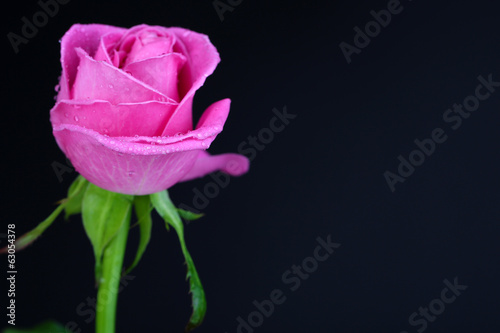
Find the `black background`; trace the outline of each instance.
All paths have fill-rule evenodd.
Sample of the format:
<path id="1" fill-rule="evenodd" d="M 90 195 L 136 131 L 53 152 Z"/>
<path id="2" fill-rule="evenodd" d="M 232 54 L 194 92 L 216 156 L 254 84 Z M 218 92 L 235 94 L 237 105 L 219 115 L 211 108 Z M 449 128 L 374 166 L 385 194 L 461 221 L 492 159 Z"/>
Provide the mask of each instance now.
<path id="1" fill-rule="evenodd" d="M 444 278 L 469 287 L 424 330 L 428 332 L 500 332 L 499 210 L 500 88 L 454 131 L 443 119 L 443 112 L 474 92 L 479 74 L 500 82 L 498 6 L 495 1 L 452 1 L 442 2 L 402 0 L 403 10 L 347 64 L 339 45 L 342 41 L 353 45 L 354 26 L 362 27 L 373 18 L 369 11 L 387 8 L 388 1 L 284 2 L 246 0 L 225 13 L 222 22 L 210 1 L 70 1 L 16 53 L 4 36 L 2 131 L 2 233 L 6 232 L 6 223 L 15 223 L 18 234 L 28 231 L 52 212 L 55 202 L 63 197 L 76 172 L 64 174 L 60 183 L 51 164 L 66 162 L 52 135 L 49 114 L 60 69 L 58 40 L 73 23 L 100 23 L 128 27 L 143 23 L 166 26 L 182 26 L 208 35 L 222 57 L 220 65 L 196 95 L 194 109 L 197 116 L 212 102 L 228 97 L 232 100 L 231 113 L 223 131 L 209 149 L 213 153 L 236 152 L 238 145 L 268 126 L 273 108 L 284 109 L 297 117 L 253 158 L 249 174 L 232 180 L 204 208 L 205 217 L 186 226 L 186 239 L 208 296 L 207 318 L 197 332 L 237 332 L 237 316 L 245 318 L 256 309 L 251 302 L 267 300 L 272 289 L 282 289 L 287 299 L 254 332 L 415 332 L 423 326 L 411 326 L 408 317 L 440 296 Z M 78 215 L 65 222 L 61 217 L 33 246 L 17 254 L 17 325 L 27 327 L 51 317 L 64 324 L 74 321 L 82 332 L 93 332 L 94 323 L 76 312 L 77 306 L 96 294 L 93 283 L 93 253 Z M 162 221 L 156 216 L 152 239 L 142 262 L 132 274 L 134 278 L 119 295 L 117 332 L 181 332 L 191 312 L 182 254 L 175 233 L 165 231 Z M 416 148 L 413 140 L 429 138 L 433 129 L 442 127 L 448 138 L 392 193 L 383 175 L 386 170 L 397 173 L 399 155 L 406 157 Z M 292 266 L 313 255 L 317 237 L 328 237 L 342 245 L 293 292 L 281 277 Z M 40 8 L 36 1 L 20 1 L 3 10 L 3 36 L 10 32 L 20 34 L 23 15 L 30 19 Z M 194 189 L 202 191 L 212 178 L 208 177 L 177 185 L 169 191 L 175 203 L 193 206 Z M 136 229 L 131 233 L 129 260 L 137 241 Z M 8 270 L 5 257 L 1 271 Z M 5 314 L 0 327 L 7 326 Z"/>

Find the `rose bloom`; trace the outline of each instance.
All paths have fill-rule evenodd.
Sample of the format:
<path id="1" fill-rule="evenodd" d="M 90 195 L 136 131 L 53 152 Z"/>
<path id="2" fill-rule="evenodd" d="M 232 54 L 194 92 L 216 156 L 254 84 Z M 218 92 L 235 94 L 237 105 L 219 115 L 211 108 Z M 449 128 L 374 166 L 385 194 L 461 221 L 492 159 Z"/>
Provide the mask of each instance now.
<path id="1" fill-rule="evenodd" d="M 107 190 L 126 194 L 143 195 L 162 191 L 179 182 L 203 176 L 217 170 L 233 175 L 241 175 L 248 170 L 248 158 L 235 154 L 210 155 L 205 151 L 222 129 L 229 113 L 230 99 L 225 99 L 217 102 L 208 107 L 193 130 L 192 105 L 195 91 L 202 86 L 207 76 L 213 72 L 220 59 L 216 49 L 210 42 L 207 36 L 181 28 L 168 28 L 157 26 L 139 25 L 129 29 L 97 24 L 82 25 L 76 24 L 69 29 L 61 40 L 61 56 L 62 72 L 56 104 L 50 112 L 50 118 L 57 143 L 79 173 L 92 183 Z"/>

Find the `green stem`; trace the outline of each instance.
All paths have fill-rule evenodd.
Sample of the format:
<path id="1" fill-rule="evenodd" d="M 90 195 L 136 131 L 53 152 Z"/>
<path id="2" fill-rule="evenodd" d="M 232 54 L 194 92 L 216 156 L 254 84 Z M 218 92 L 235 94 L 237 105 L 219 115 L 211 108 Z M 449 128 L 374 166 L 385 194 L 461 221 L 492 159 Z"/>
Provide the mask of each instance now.
<path id="1" fill-rule="evenodd" d="M 96 326 L 96 333 L 115 333 L 116 312 L 118 291 L 123 267 L 123 263 L 130 222 L 130 210 L 125 222 L 119 230 L 116 236 L 110 242 L 104 251 L 102 263 L 102 277 L 100 281 L 97 297 Z"/>

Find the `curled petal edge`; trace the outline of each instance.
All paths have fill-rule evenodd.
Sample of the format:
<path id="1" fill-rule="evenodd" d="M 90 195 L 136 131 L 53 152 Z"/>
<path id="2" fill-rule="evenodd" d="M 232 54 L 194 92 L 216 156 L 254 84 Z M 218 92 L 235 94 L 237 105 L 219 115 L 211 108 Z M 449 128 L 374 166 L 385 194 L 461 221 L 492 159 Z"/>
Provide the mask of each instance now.
<path id="1" fill-rule="evenodd" d="M 250 163 L 248 158 L 242 155 L 231 153 L 216 155 L 211 155 L 205 151 L 200 151 L 192 168 L 180 181 L 183 182 L 202 177 L 208 174 L 219 170 L 232 176 L 239 176 L 248 172 Z"/>

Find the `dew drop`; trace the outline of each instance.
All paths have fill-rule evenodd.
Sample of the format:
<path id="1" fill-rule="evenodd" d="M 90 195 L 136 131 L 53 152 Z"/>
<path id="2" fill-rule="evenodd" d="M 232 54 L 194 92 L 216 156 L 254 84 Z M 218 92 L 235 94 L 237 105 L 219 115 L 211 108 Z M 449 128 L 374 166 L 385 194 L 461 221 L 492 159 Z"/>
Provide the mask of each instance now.
<path id="1" fill-rule="evenodd" d="M 78 116 L 74 116 L 74 119 L 77 123 L 79 120 Z"/>
<path id="2" fill-rule="evenodd" d="M 55 91 L 58 92 L 60 91 L 60 86 L 58 83 L 55 87 Z"/>
<path id="3" fill-rule="evenodd" d="M 112 89 L 115 87 L 111 84 L 110 84 L 107 86 L 111 89 Z"/>
<path id="4" fill-rule="evenodd" d="M 128 176 L 131 177 L 135 175 L 135 171 L 128 171 Z"/>

